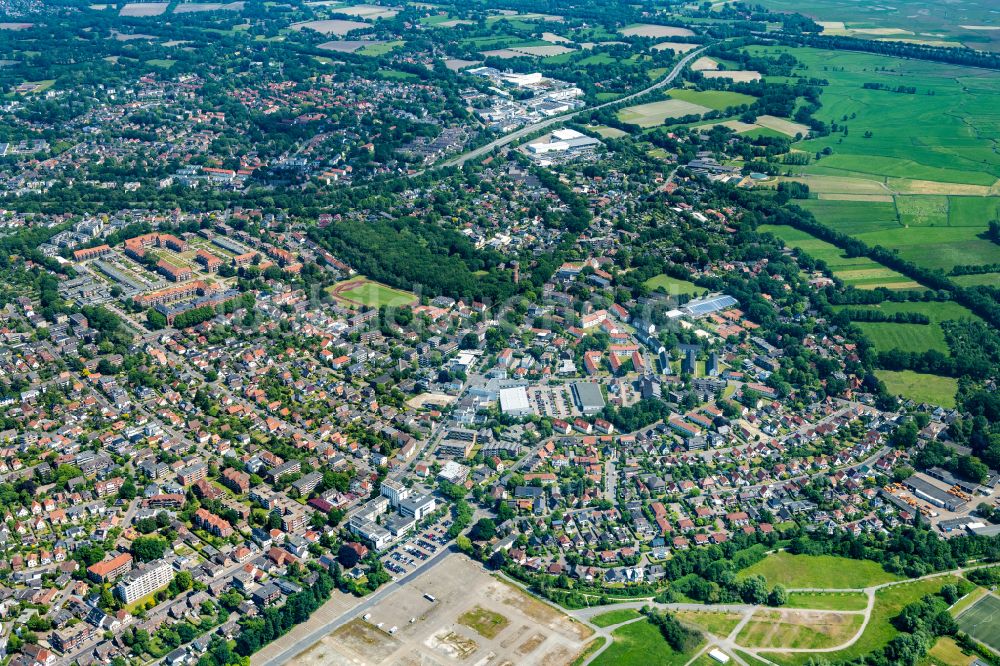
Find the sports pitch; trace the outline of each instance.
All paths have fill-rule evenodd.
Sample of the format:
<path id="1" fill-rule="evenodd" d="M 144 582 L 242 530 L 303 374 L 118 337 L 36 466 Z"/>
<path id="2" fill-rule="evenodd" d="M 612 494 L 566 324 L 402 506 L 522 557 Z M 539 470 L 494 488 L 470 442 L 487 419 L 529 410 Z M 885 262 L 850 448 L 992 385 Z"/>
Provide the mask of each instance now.
<path id="1" fill-rule="evenodd" d="M 392 288 L 365 278 L 354 278 L 338 283 L 330 288 L 332 295 L 339 301 L 349 306 L 363 306 L 377 308 L 384 306 L 393 307 L 400 307 L 414 304 L 417 299 L 413 294 Z"/>
<path id="2" fill-rule="evenodd" d="M 970 608 L 961 614 L 957 619 L 960 628 L 969 635 L 996 650 L 1000 650 L 1000 598 L 991 594 L 984 597 Z"/>

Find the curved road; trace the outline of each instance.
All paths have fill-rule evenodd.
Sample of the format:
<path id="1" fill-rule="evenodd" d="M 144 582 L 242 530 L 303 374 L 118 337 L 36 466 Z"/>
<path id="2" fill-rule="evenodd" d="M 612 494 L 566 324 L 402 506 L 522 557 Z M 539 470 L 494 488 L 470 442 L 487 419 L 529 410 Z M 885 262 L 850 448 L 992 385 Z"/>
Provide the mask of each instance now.
<path id="1" fill-rule="evenodd" d="M 550 126 L 570 119 L 581 113 L 594 111 L 611 106 L 629 102 L 657 89 L 664 87 L 672 83 L 686 66 L 709 46 L 705 45 L 686 54 L 665 77 L 648 87 L 642 90 L 618 99 L 595 106 L 582 108 L 562 115 L 552 117 L 524 127 L 498 138 L 485 145 L 449 159 L 436 166 L 441 167 L 461 166 L 466 162 L 480 157 L 490 152 L 497 147 L 503 146 Z"/>

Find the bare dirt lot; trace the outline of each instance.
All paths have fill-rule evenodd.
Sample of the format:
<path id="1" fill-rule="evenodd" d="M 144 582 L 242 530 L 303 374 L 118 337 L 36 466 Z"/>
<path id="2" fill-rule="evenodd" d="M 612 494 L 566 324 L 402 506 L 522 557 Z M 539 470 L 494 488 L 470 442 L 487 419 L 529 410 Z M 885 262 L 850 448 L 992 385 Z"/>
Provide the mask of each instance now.
<path id="1" fill-rule="evenodd" d="M 294 660 L 302 666 L 377 664 L 432 665 L 441 664 L 494 665 L 535 664 L 553 666 L 569 664 L 583 649 L 592 632 L 589 628 L 510 585 L 494 578 L 464 556 L 456 554 L 449 557 L 438 566 L 388 597 L 372 609 L 368 621 L 359 618 L 328 635 Z M 424 594 L 431 594 L 436 601 L 430 602 Z"/>

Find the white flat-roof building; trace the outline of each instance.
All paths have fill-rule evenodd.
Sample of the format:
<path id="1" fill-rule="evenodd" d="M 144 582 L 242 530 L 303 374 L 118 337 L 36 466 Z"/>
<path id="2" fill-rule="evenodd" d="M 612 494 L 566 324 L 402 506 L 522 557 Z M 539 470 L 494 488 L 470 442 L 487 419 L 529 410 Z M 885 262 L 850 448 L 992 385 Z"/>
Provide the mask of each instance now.
<path id="1" fill-rule="evenodd" d="M 500 389 L 499 394 L 500 405 L 502 413 L 516 417 L 528 416 L 532 413 L 527 392 L 525 387 L 512 387 Z"/>

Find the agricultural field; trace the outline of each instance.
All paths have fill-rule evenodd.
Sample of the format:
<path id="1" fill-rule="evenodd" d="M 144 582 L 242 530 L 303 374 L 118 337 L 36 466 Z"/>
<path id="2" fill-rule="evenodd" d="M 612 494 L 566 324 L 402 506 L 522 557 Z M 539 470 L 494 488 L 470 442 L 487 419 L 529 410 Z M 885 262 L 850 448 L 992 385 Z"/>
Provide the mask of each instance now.
<path id="1" fill-rule="evenodd" d="M 646 620 L 631 623 L 618 628 L 612 632 L 613 644 L 590 663 L 594 666 L 648 666 L 652 663 L 662 666 L 684 666 L 695 653 L 679 653 L 674 651 L 663 637 L 658 628 Z M 651 661 L 651 655 L 655 655 L 655 661 Z"/>
<path id="2" fill-rule="evenodd" d="M 897 39 L 926 42 L 942 42 L 952 46 L 962 45 L 973 48 L 1000 52 L 1000 32 L 996 15 L 996 4 L 990 0 L 965 0 L 949 4 L 947 11 L 941 11 L 941 5 L 930 0 L 898 0 L 891 3 L 859 3 L 852 0 L 818 0 L 806 4 L 793 0 L 762 0 L 761 5 L 772 10 L 798 12 L 822 23 L 825 34 L 855 34 L 859 37 Z"/>
<path id="3" fill-rule="evenodd" d="M 788 51 L 804 64 L 795 74 L 822 77 L 830 82 L 822 91 L 822 106 L 815 116 L 828 123 L 846 124 L 848 131 L 796 142 L 795 149 L 812 155 L 828 149 L 833 153 L 792 169 L 818 198 L 801 202 L 818 220 L 870 244 L 897 250 L 902 258 L 924 267 L 949 272 L 955 265 L 1000 263 L 1000 247 L 979 236 L 1000 212 L 1000 165 L 992 146 L 1000 137 L 1000 80 L 984 70 L 873 55 L 808 49 L 760 48 L 770 53 Z M 877 83 L 891 89 L 901 86 L 914 86 L 916 95 L 862 87 L 867 83 Z M 989 284 L 997 276 L 963 276 L 962 285 Z M 914 124 L 924 128 L 918 137 L 911 131 Z"/>
<path id="4" fill-rule="evenodd" d="M 669 26 L 650 24 L 638 24 L 626 27 L 620 30 L 621 34 L 625 36 L 633 36 L 659 38 L 664 37 L 686 37 L 693 36 L 695 33 L 689 29 L 680 27 Z"/>
<path id="5" fill-rule="evenodd" d="M 644 128 L 655 127 L 661 125 L 669 118 L 677 118 L 689 115 L 702 114 L 712 109 L 708 107 L 678 99 L 671 99 L 662 101 L 649 103 L 625 108 L 618 111 L 618 119 L 625 123 L 634 124 Z"/>
<path id="6" fill-rule="evenodd" d="M 170 3 L 164 2 L 150 2 L 148 3 L 127 3 L 120 10 L 119 15 L 123 17 L 147 17 L 158 16 L 164 13 Z"/>
<path id="7" fill-rule="evenodd" d="M 797 135 L 806 136 L 809 132 L 809 128 L 805 125 L 787 119 L 769 115 L 762 115 L 757 117 L 756 124 L 766 128 L 774 130 L 782 134 L 792 137 Z"/>
<path id="8" fill-rule="evenodd" d="M 996 650 L 1000 650 L 1000 599 L 992 594 L 983 597 L 970 608 L 957 617 L 957 621 L 961 630 L 965 632 L 977 640 Z"/>
<path id="9" fill-rule="evenodd" d="M 325 50 L 340 53 L 353 53 L 363 48 L 368 49 L 384 44 L 385 42 L 377 40 L 335 40 L 320 44 L 316 47 Z"/>
<path id="10" fill-rule="evenodd" d="M 744 82 L 757 81 L 762 78 L 760 73 L 756 71 L 746 70 L 709 70 L 702 72 L 705 79 L 727 79 L 736 82 Z"/>
<path id="11" fill-rule="evenodd" d="M 679 100 L 716 110 L 723 110 L 729 107 L 752 104 L 755 100 L 753 96 L 728 91 L 712 90 L 700 91 L 682 88 L 675 88 L 668 91 L 668 95 L 675 100 Z"/>
<path id="12" fill-rule="evenodd" d="M 873 343 L 878 351 L 897 349 L 913 352 L 921 352 L 934 349 L 946 355 L 949 353 L 944 333 L 940 325 L 942 321 L 966 319 L 978 320 L 980 319 L 965 307 L 953 302 L 886 302 L 878 305 L 868 306 L 835 306 L 834 310 L 848 308 L 854 310 L 872 310 L 891 314 L 909 312 L 924 314 L 930 319 L 930 324 L 905 324 L 885 322 L 856 322 Z"/>
<path id="13" fill-rule="evenodd" d="M 683 54 L 698 47 L 697 44 L 670 42 L 662 42 L 651 47 L 655 50 L 671 50 L 676 54 Z"/>
<path id="14" fill-rule="evenodd" d="M 173 10 L 175 14 L 204 12 L 209 11 L 241 11 L 244 7 L 245 2 L 241 2 L 218 3 L 202 3 L 194 2 L 177 4 Z"/>
<path id="15" fill-rule="evenodd" d="M 332 35 L 343 36 L 354 30 L 366 28 L 371 28 L 370 24 L 358 21 L 345 20 L 341 19 L 329 19 L 327 20 L 321 20 L 311 21 L 293 24 L 290 27 L 294 30 L 310 29 L 325 35 Z"/>
<path id="16" fill-rule="evenodd" d="M 359 55 L 374 57 L 384 55 L 399 47 L 403 46 L 405 42 L 401 40 L 387 42 L 373 42 L 365 45 L 356 51 Z"/>
<path id="17" fill-rule="evenodd" d="M 741 579 L 754 575 L 763 575 L 770 585 L 779 584 L 789 588 L 858 589 L 878 584 L 899 580 L 898 576 L 887 572 L 876 562 L 865 560 L 858 560 L 826 555 L 796 555 L 781 551 L 769 555 L 759 562 L 739 572 L 736 576 Z"/>
<path id="18" fill-rule="evenodd" d="M 401 9 L 398 8 L 364 4 L 347 7 L 339 7 L 335 9 L 337 13 L 353 16 L 367 20 L 375 20 L 379 18 L 391 18 L 397 15 Z"/>
<path id="19" fill-rule="evenodd" d="M 905 371 L 876 370 L 877 377 L 884 382 L 889 392 L 919 402 L 926 402 L 939 405 L 946 408 L 954 408 L 956 404 L 955 397 L 958 387 L 958 382 L 955 378 Z"/>
<path id="20" fill-rule="evenodd" d="M 917 283 L 904 276 L 865 257 L 846 257 L 840 248 L 791 227 L 772 225 L 762 225 L 758 231 L 774 233 L 790 247 L 801 249 L 815 259 L 822 260 L 835 275 L 846 284 L 861 289 L 873 289 L 880 286 L 892 289 L 911 289 L 920 287 Z"/>
<path id="21" fill-rule="evenodd" d="M 365 278 L 354 278 L 334 285 L 329 289 L 335 298 L 351 307 L 362 306 L 377 308 L 384 306 L 393 307 L 400 307 L 410 305 L 416 302 L 416 298 L 413 294 L 392 288 Z"/>
<path id="22" fill-rule="evenodd" d="M 852 235 L 876 230 L 900 228 L 898 223 L 895 205 L 891 202 L 829 200 L 825 199 L 810 199 L 796 202 L 803 208 L 811 212 L 817 219 L 826 225 L 839 231 Z"/>
<path id="23" fill-rule="evenodd" d="M 845 613 L 818 611 L 778 610 L 758 610 L 736 638 L 738 644 L 745 647 L 766 648 L 821 649 L 836 647 L 849 641 L 859 630 L 864 616 L 860 613 Z"/>

